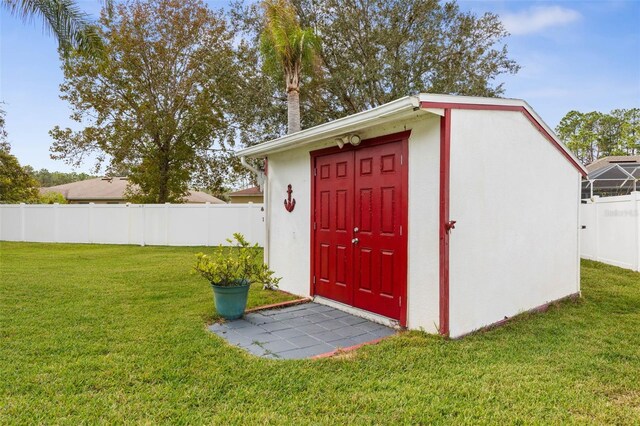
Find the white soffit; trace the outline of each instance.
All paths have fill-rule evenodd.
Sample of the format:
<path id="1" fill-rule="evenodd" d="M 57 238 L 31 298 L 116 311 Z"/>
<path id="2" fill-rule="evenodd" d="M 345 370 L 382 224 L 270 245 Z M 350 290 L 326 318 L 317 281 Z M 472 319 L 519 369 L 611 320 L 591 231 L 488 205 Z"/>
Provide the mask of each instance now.
<path id="1" fill-rule="evenodd" d="M 345 117 L 269 141 L 245 149 L 238 152 L 237 156 L 254 157 L 262 157 L 269 154 L 307 145 L 323 140 L 327 140 L 350 133 L 356 132 L 369 127 L 395 121 L 399 119 L 428 113 L 419 108 L 419 96 L 411 96 L 399 99 L 369 110 Z"/>

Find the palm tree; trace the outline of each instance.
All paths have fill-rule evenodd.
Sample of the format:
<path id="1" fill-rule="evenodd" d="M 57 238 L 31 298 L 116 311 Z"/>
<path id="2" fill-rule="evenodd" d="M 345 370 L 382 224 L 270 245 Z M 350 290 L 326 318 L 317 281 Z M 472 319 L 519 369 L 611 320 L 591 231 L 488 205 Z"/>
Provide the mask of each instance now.
<path id="1" fill-rule="evenodd" d="M 281 71 L 284 75 L 286 83 L 288 114 L 288 133 L 293 133 L 301 130 L 300 117 L 300 79 L 303 66 L 312 64 L 316 57 L 316 53 L 319 48 L 319 40 L 310 29 L 301 28 L 299 20 L 293 7 L 287 0 L 264 0 L 263 4 L 265 15 L 264 29 L 261 35 L 261 50 L 266 68 Z"/>
<path id="2" fill-rule="evenodd" d="M 101 54 L 103 46 L 102 40 L 96 28 L 93 24 L 88 14 L 82 11 L 73 0 L 0 0 L 0 4 L 14 15 L 19 17 L 26 21 L 30 21 L 37 17 L 43 21 L 45 31 L 54 34 L 58 41 L 61 51 L 65 55 L 74 50 L 91 55 Z M 109 11 L 112 6 L 112 0 L 102 0 L 105 6 Z"/>

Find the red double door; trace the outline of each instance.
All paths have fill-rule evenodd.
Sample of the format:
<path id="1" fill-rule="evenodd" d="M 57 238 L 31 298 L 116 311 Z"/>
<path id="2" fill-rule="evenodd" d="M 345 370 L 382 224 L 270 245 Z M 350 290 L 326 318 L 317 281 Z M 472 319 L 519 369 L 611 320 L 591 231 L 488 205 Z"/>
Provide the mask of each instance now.
<path id="1" fill-rule="evenodd" d="M 406 153 L 407 135 L 402 134 L 363 142 L 366 147 L 336 152 L 322 152 L 314 154 L 314 193 L 312 243 L 314 294 L 318 295 L 404 322 L 406 309 L 407 246 L 406 241 L 407 178 Z"/>

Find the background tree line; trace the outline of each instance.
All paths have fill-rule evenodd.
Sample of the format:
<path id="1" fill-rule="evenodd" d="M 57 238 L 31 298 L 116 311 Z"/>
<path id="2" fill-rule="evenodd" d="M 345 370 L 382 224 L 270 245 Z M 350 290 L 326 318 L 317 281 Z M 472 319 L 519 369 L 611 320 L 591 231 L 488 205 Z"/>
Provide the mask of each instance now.
<path id="1" fill-rule="evenodd" d="M 8 141 L 8 136 L 5 126 L 5 111 L 0 107 L 0 203 L 43 203 L 47 204 L 56 203 L 67 203 L 62 195 L 56 193 L 40 194 L 38 190 L 38 186 L 43 186 L 37 179 L 37 175 L 44 175 L 43 171 L 50 175 L 45 169 L 35 173 L 30 166 L 21 166 L 17 158 L 11 152 L 11 147 Z M 60 173 L 54 173 L 55 177 L 73 181 L 78 175 L 74 173 L 73 176 L 64 176 L 70 174 Z"/>
<path id="2" fill-rule="evenodd" d="M 303 127 L 308 127 L 386 103 L 396 98 L 421 91 L 490 96 L 502 94 L 503 86 L 495 80 L 502 74 L 516 72 L 519 66 L 509 59 L 504 39 L 508 35 L 496 15 L 463 13 L 455 3 L 432 0 L 381 1 L 332 0 L 325 2 L 270 0 L 252 4 L 234 3 L 227 12 L 210 10 L 199 0 L 141 0 L 116 5 L 102 12 L 96 28 L 105 48 L 99 57 L 74 51 L 63 60 L 65 80 L 61 87 L 62 97 L 74 108 L 72 118 L 82 124 L 80 132 L 57 127 L 52 130 L 52 156 L 77 165 L 90 154 L 97 155 L 99 166 L 108 171 L 112 168 L 127 168 L 130 182 L 136 184 L 140 191 L 129 195 L 137 202 L 179 202 L 191 185 L 221 194 L 245 173 L 232 153 L 237 149 L 280 136 L 287 132 L 287 101 L 292 91 L 285 77 L 295 77 Z M 287 68 L 284 55 L 269 55 L 264 42 L 266 29 L 279 29 L 281 37 L 270 41 L 276 52 L 287 52 L 282 43 L 294 48 L 301 33 L 317 39 L 307 50 L 313 50 L 312 60 Z M 269 20 L 268 10 L 276 10 Z"/>
<path id="3" fill-rule="evenodd" d="M 42 14 L 59 38 L 64 79 L 60 96 L 73 108 L 71 118 L 79 123 L 79 131 L 58 127 L 52 128 L 51 156 L 73 165 L 83 164 L 89 156 L 97 157 L 96 171 L 128 170 L 129 181 L 140 190 L 129 195 L 134 202 L 179 202 L 191 186 L 217 193 L 225 192 L 234 182 L 247 176 L 233 154 L 236 149 L 280 136 L 287 132 L 287 101 L 293 91 L 298 97 L 302 127 L 308 127 L 386 103 L 396 98 L 421 91 L 473 95 L 498 96 L 504 91 L 497 79 L 503 73 L 515 73 L 519 67 L 508 56 L 504 40 L 507 34 L 497 16 L 489 13 L 479 16 L 461 11 L 454 1 L 420 0 L 331 0 L 324 2 L 300 0 L 266 0 L 260 3 L 234 3 L 225 11 L 212 11 L 200 0 L 140 0 L 117 4 L 107 1 L 98 21 L 89 23 L 79 12 L 65 15 L 80 31 L 65 35 L 68 26 L 56 27 L 57 20 Z M 285 56 L 295 50 L 301 33 L 314 40 L 288 67 Z M 37 4 L 47 12 L 47 0 Z M 270 31 L 279 37 L 264 37 Z M 285 77 L 295 80 L 293 87 Z M 87 49 L 86 36 L 92 41 Z"/>
<path id="4" fill-rule="evenodd" d="M 556 133 L 560 138 L 576 155 L 583 164 L 588 164 L 602 157 L 617 155 L 635 155 L 640 154 L 640 107 L 630 109 L 614 109 L 609 114 L 596 111 L 585 113 L 573 110 L 565 115 L 556 128 Z"/>
<path id="5" fill-rule="evenodd" d="M 11 154 L 11 147 L 8 141 L 8 135 L 5 128 L 5 114 L 4 110 L 0 108 L 0 203 L 30 202 L 37 199 L 38 195 L 37 187 L 37 183 L 29 173 L 20 165 L 18 160 L 15 156 Z"/>
<path id="6" fill-rule="evenodd" d="M 89 157 L 97 158 L 94 173 L 121 174 L 123 170 L 138 190 L 129 194 L 132 202 L 180 202 L 191 186 L 221 195 L 238 182 L 253 178 L 240 165 L 233 153 L 239 148 L 281 136 L 289 130 L 294 131 L 375 107 L 406 95 L 422 92 L 498 97 L 505 91 L 499 76 L 518 72 L 519 67 L 508 55 L 505 30 L 497 15 L 490 13 L 479 15 L 461 11 L 455 1 L 421 0 L 267 0 L 257 3 L 234 2 L 224 11 L 212 11 L 200 0 L 136 0 L 117 4 L 107 0 L 97 22 L 89 22 L 83 14 L 68 14 L 69 19 L 77 18 L 75 38 L 65 32 L 68 27 L 55 28 L 56 20 L 49 20 L 60 41 L 64 83 L 60 86 L 61 96 L 72 108 L 71 118 L 79 124 L 79 132 L 56 126 L 50 133 L 54 141 L 50 156 L 76 166 L 85 163 Z M 575 135 L 569 144 L 585 151 L 583 139 Z M 612 151 L 599 142 L 597 153 Z M 39 179 L 48 180 L 43 171 Z M 558 127 L 564 132 L 567 122 Z"/>
<path id="7" fill-rule="evenodd" d="M 479 15 L 461 11 L 455 1 L 421 0 L 267 0 L 257 3 L 234 2 L 224 11 L 212 11 L 200 0 L 137 0 L 116 4 L 107 0 L 97 22 L 92 21 L 71 1 L 42 0 L 38 3 L 5 1 L 1 4 L 22 17 L 40 16 L 59 40 L 64 79 L 60 95 L 72 108 L 71 118 L 79 123 L 79 132 L 57 126 L 49 132 L 54 140 L 50 156 L 76 166 L 85 163 L 90 156 L 97 157 L 95 173 L 126 174 L 138 190 L 128 195 L 133 202 L 180 202 L 191 186 L 219 195 L 253 176 L 240 167 L 235 151 L 282 135 L 377 106 L 409 94 L 428 92 L 478 96 L 499 96 L 505 92 L 499 76 L 518 72 L 519 67 L 508 55 L 505 30 L 497 15 L 490 13 Z M 638 153 L 638 109 L 614 110 L 610 114 L 569 112 L 556 129 L 561 138 L 586 164 L 603 155 Z M 2 177 L 6 181 L 50 185 L 87 177 L 14 168 L 13 178 Z M 12 163 L 7 142 L 2 147 L 4 165 Z"/>
<path id="8" fill-rule="evenodd" d="M 25 171 L 31 175 L 37 182 L 40 187 L 49 187 L 85 180 L 98 177 L 97 176 L 82 172 L 64 172 L 50 171 L 45 168 L 38 170 L 33 169 L 33 167 L 26 165 L 24 167 Z"/>

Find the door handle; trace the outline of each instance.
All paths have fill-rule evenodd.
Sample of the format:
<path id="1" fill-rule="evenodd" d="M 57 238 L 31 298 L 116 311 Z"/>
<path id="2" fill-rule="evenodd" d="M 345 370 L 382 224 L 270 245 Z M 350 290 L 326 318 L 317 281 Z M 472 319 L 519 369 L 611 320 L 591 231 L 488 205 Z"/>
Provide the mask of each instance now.
<path id="1" fill-rule="evenodd" d="M 450 220 L 444 224 L 445 231 L 448 235 L 452 229 L 455 229 L 456 220 Z"/>
<path id="2" fill-rule="evenodd" d="M 353 244 L 357 244 L 359 243 L 359 239 L 357 238 L 353 238 L 352 241 Z"/>
<path id="3" fill-rule="evenodd" d="M 353 231 L 354 233 L 358 233 L 359 232 L 359 228 L 358 227 L 354 227 Z"/>

